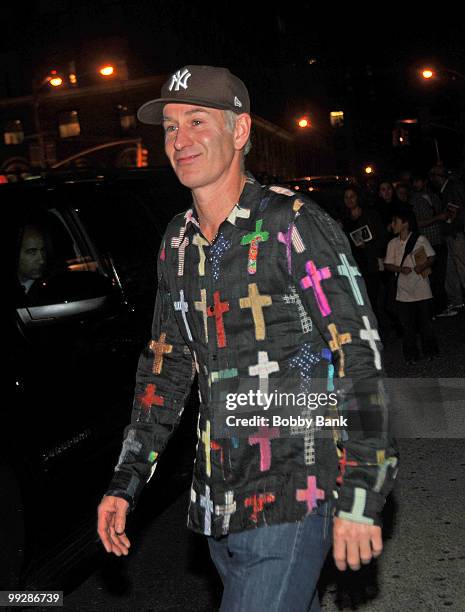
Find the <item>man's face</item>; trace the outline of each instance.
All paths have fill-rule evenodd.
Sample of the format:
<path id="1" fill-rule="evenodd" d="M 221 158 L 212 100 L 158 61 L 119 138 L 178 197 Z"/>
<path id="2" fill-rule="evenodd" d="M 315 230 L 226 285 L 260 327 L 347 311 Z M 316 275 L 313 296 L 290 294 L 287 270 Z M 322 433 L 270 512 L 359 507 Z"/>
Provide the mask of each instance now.
<path id="1" fill-rule="evenodd" d="M 379 194 L 381 198 L 387 202 L 389 202 L 392 200 L 393 192 L 392 186 L 390 183 L 384 182 L 380 184 L 379 190 Z"/>
<path id="2" fill-rule="evenodd" d="M 400 233 L 404 228 L 408 227 L 408 224 L 404 221 L 403 220 L 398 218 L 399 217 L 394 217 L 392 220 L 392 228 L 395 235 L 400 234 Z"/>
<path id="3" fill-rule="evenodd" d="M 344 196 L 344 202 L 346 207 L 351 210 L 357 206 L 358 204 L 358 200 L 357 193 L 352 190 L 349 189 L 345 191 Z"/>
<path id="4" fill-rule="evenodd" d="M 430 180 L 434 187 L 438 188 L 442 187 L 443 183 L 445 182 L 445 178 L 443 177 L 439 174 L 433 171 L 434 172 L 430 172 L 429 176 Z"/>
<path id="5" fill-rule="evenodd" d="M 26 228 L 24 232 L 20 253 L 18 270 L 18 274 L 21 281 L 30 280 L 36 280 L 42 277 L 44 273 L 46 264 L 46 252 L 44 239 L 39 231 L 34 228 Z"/>
<path id="6" fill-rule="evenodd" d="M 182 184 L 191 189 L 197 189 L 213 184 L 226 175 L 231 165 L 236 152 L 233 132 L 229 131 L 225 121 L 224 113 L 220 110 L 186 104 L 171 103 L 164 106 L 163 114 L 163 125 L 165 133 L 165 151 L 178 178 Z"/>

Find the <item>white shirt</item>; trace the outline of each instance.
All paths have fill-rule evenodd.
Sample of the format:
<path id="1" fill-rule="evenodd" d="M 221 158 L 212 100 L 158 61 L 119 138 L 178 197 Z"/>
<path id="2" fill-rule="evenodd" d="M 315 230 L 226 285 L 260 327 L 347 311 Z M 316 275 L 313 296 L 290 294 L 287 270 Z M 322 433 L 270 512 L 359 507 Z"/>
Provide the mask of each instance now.
<path id="1" fill-rule="evenodd" d="M 412 268 L 412 272 L 408 275 L 400 273 L 398 280 L 396 297 L 397 301 L 407 302 L 418 301 L 432 298 L 432 294 L 428 277 L 424 278 L 414 271 L 415 264 L 413 256 L 414 252 L 423 247 L 427 257 L 435 256 L 435 252 L 430 243 L 425 236 L 420 235 L 417 240 L 413 249 L 403 262 L 403 266 Z M 387 253 L 383 263 L 398 266 L 401 266 L 402 259 L 407 241 L 410 236 L 410 233 L 406 240 L 401 240 L 399 236 L 389 241 L 387 248 Z"/>

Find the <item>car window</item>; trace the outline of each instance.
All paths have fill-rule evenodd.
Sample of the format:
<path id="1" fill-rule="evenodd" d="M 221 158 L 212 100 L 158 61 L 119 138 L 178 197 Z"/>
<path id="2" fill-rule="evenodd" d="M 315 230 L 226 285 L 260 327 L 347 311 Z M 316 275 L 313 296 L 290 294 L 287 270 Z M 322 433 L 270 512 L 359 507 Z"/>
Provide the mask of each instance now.
<path id="1" fill-rule="evenodd" d="M 17 223 L 17 241 L 16 266 L 17 288 L 17 307 L 37 306 L 82 300 L 106 295 L 111 289 L 111 282 L 86 244 L 71 231 L 69 223 L 58 209 L 44 210 L 24 213 Z"/>

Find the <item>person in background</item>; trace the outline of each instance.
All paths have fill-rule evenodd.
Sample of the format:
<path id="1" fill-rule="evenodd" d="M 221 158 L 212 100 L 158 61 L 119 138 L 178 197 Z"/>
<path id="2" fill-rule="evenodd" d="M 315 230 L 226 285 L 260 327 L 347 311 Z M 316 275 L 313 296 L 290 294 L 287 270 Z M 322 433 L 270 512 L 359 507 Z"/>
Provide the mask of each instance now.
<path id="1" fill-rule="evenodd" d="M 430 170 L 429 175 L 432 184 L 439 192 L 442 202 L 442 209 L 447 215 L 444 228 L 448 250 L 448 255 L 446 281 L 446 291 L 450 300 L 449 309 L 453 311 L 464 307 L 465 291 L 465 185 L 457 179 L 449 175 L 447 169 L 442 166 L 437 165 Z"/>
<path id="2" fill-rule="evenodd" d="M 344 190 L 345 218 L 343 222 L 344 229 L 349 238 L 353 254 L 367 286 L 367 291 L 374 313 L 378 318 L 378 298 L 380 283 L 380 273 L 382 268 L 380 262 L 385 256 L 388 233 L 377 211 L 364 205 L 360 190 L 353 185 Z M 369 229 L 369 237 L 362 241 L 358 241 L 353 233 L 365 227 Z"/>
<path id="3" fill-rule="evenodd" d="M 411 192 L 411 188 L 408 182 L 401 181 L 396 184 L 395 191 L 397 197 L 399 201 L 403 204 L 408 204 L 410 198 Z"/>
<path id="4" fill-rule="evenodd" d="M 46 271 L 47 261 L 47 250 L 43 232 L 37 226 L 28 224 L 23 227 L 20 237 L 20 245 L 18 261 L 17 275 L 21 291 L 22 298 L 19 303 L 24 302 L 30 305 L 37 303 L 42 290 L 41 281 L 44 277 Z"/>
<path id="5" fill-rule="evenodd" d="M 382 220 L 385 227 L 389 230 L 393 214 L 396 208 L 400 203 L 400 202 L 395 192 L 392 182 L 387 180 L 382 180 L 379 185 L 378 192 L 379 197 L 376 205 L 376 209 L 381 217 Z"/>
<path id="6" fill-rule="evenodd" d="M 440 317 L 457 315 L 457 311 L 447 308 L 448 302 L 444 284 L 446 276 L 448 252 L 444 234 L 444 225 L 449 215 L 442 210 L 442 204 L 438 195 L 428 188 L 426 176 L 418 172 L 413 178 L 413 193 L 411 199 L 411 203 L 416 219 L 420 234 L 425 235 L 435 252 L 435 259 L 430 277 L 430 282 L 433 295 L 434 315 Z"/>
<path id="7" fill-rule="evenodd" d="M 419 358 L 419 354 L 416 337 L 418 328 L 420 336 L 423 356 L 430 360 L 439 354 L 432 321 L 432 293 L 428 278 L 424 273 L 433 265 L 435 253 L 427 238 L 417 232 L 415 216 L 413 211 L 408 207 L 398 209 L 393 218 L 393 231 L 397 236 L 389 241 L 384 262 L 385 268 L 397 275 L 397 286 L 396 297 L 397 311 L 403 330 L 403 356 L 408 365 L 415 364 Z M 422 252 L 422 263 L 418 262 L 420 252 Z"/>

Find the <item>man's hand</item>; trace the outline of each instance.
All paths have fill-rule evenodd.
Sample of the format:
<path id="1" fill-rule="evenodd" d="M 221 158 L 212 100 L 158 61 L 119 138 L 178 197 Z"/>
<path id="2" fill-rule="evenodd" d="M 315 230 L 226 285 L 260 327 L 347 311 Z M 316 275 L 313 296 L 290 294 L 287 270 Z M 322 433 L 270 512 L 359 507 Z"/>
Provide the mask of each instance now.
<path id="1" fill-rule="evenodd" d="M 130 546 L 130 542 L 125 533 L 126 516 L 129 508 L 128 502 L 122 498 L 109 495 L 110 496 L 104 496 L 98 508 L 98 518 L 97 531 L 105 549 L 108 553 L 113 552 L 116 556 L 127 555 Z"/>
<path id="2" fill-rule="evenodd" d="M 347 565 L 353 570 L 359 570 L 362 564 L 367 564 L 371 561 L 373 557 L 377 557 L 381 554 L 383 547 L 381 531 L 381 527 L 359 523 L 335 517 L 333 523 L 333 555 L 337 569 L 343 571 L 347 569 Z"/>

